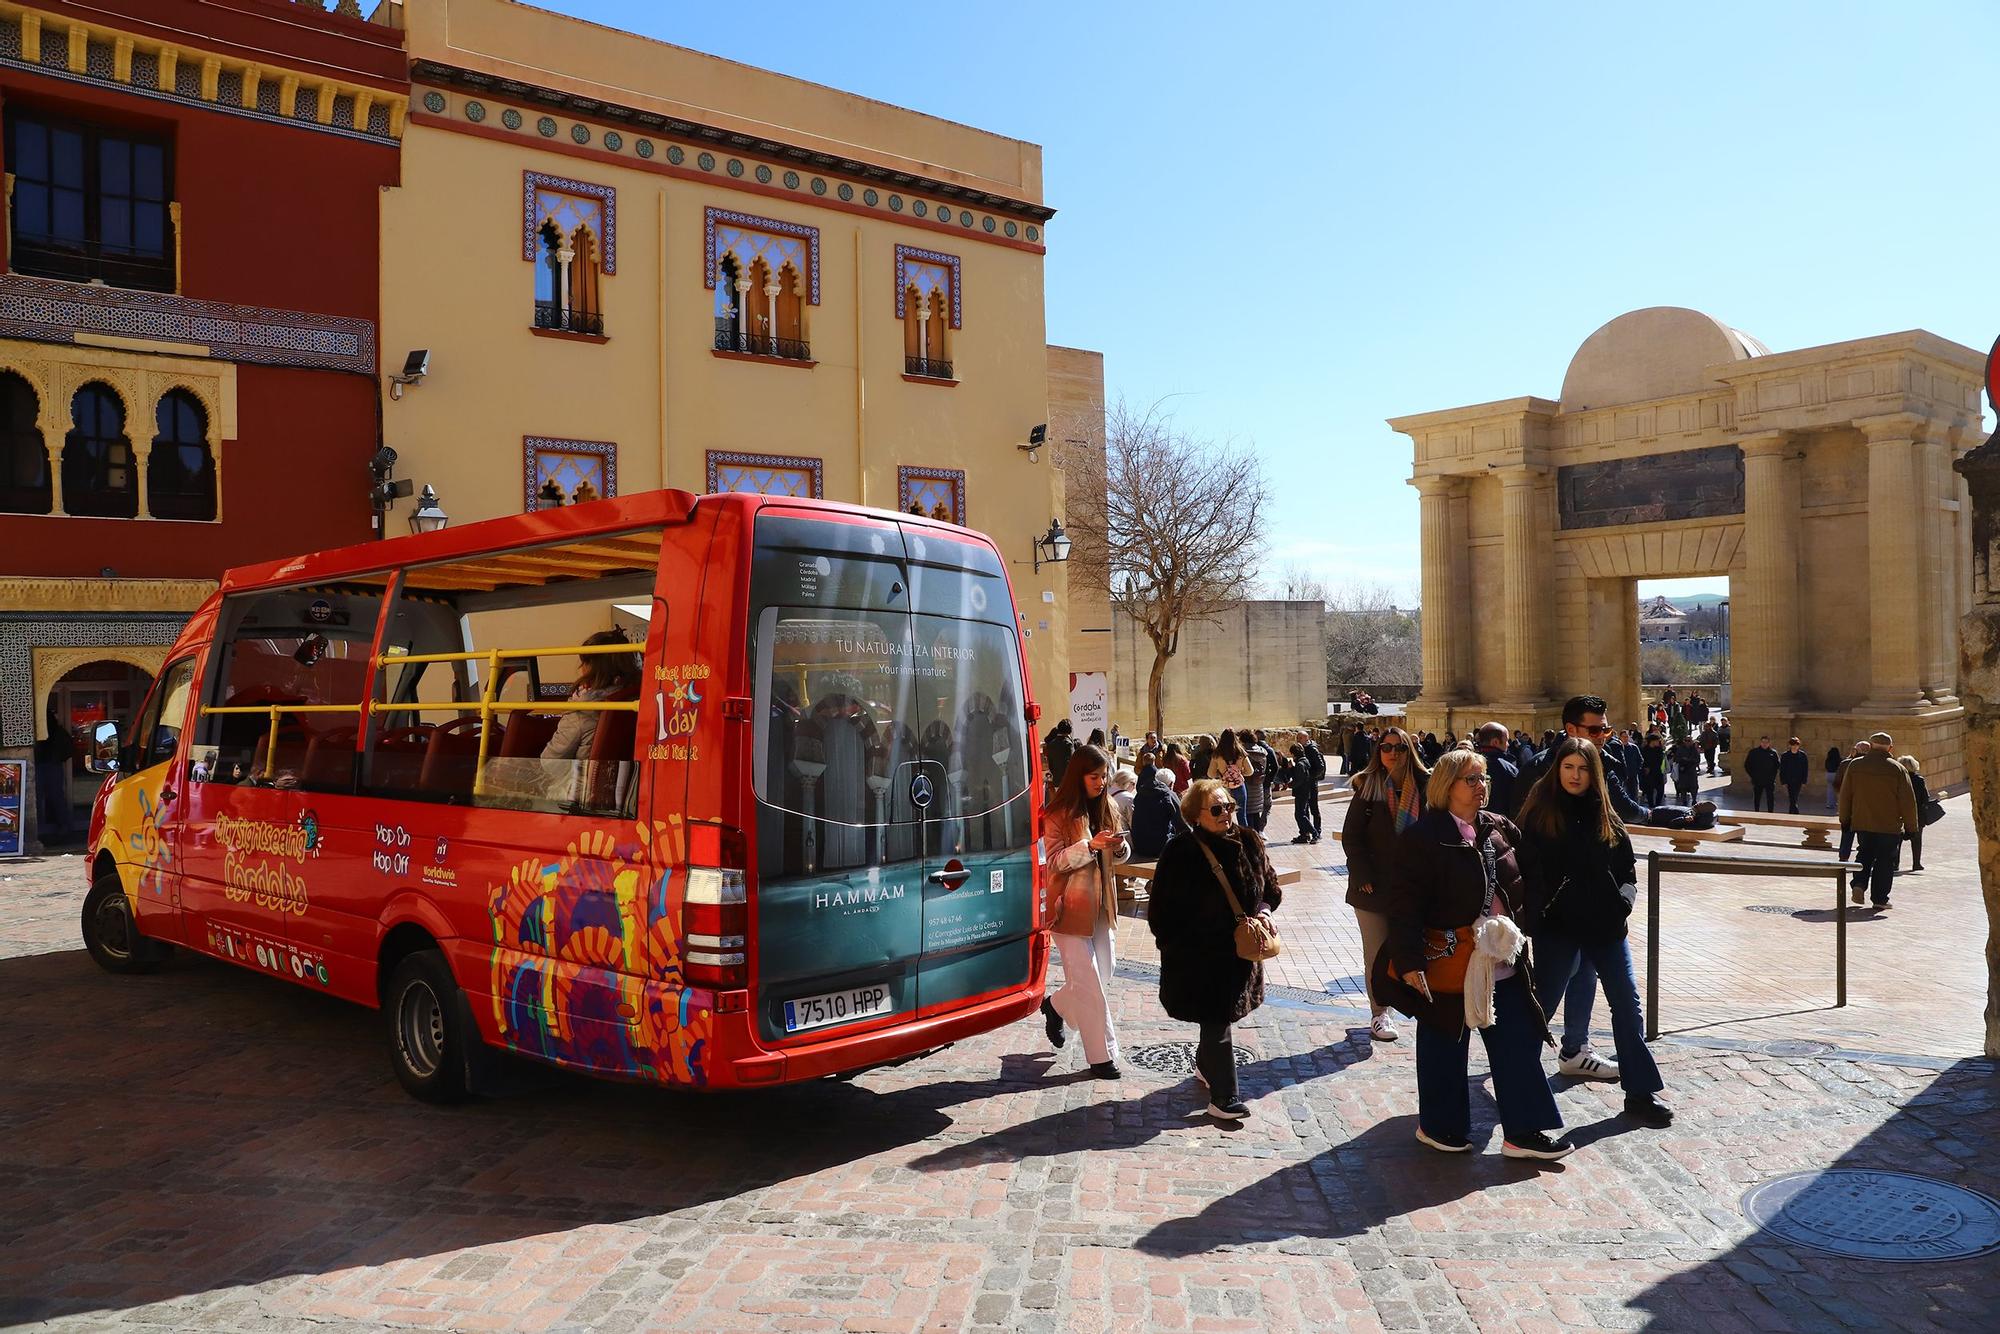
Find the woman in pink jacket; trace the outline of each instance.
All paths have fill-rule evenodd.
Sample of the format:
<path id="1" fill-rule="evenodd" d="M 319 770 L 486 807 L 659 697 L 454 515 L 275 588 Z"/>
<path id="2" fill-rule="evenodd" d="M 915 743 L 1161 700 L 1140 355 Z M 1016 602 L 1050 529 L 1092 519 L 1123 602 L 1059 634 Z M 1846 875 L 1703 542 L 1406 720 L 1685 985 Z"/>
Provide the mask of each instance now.
<path id="1" fill-rule="evenodd" d="M 1066 1044 L 1065 1024 L 1079 1031 L 1092 1075 L 1102 1079 L 1120 1079 L 1115 1032 L 1107 999 L 1115 962 L 1113 943 L 1116 903 L 1112 866 L 1128 859 L 1129 851 L 1118 812 L 1107 791 L 1111 760 L 1105 750 L 1087 745 L 1075 751 L 1044 813 L 1043 854 L 1046 866 L 1046 914 L 1063 967 L 1063 986 L 1043 1001 L 1041 1009 L 1051 1043 L 1059 1048 Z"/>

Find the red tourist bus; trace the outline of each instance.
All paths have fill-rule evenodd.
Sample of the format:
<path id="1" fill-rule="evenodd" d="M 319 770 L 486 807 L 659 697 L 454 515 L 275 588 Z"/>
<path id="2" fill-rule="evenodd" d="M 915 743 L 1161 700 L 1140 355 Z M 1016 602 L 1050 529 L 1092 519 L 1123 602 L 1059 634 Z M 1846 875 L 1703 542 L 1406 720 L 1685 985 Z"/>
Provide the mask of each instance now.
<path id="1" fill-rule="evenodd" d="M 178 945 L 385 1010 L 395 1073 L 416 1097 L 447 1102 L 475 1088 L 496 1049 L 610 1077 L 702 1088 L 787 1083 L 905 1059 L 1030 1014 L 1041 999 L 1047 962 L 1034 835 L 1040 800 L 1034 718 L 1004 560 L 982 534 L 912 516 L 805 500 L 655 491 L 236 569 L 189 622 L 126 734 L 102 727 L 99 766 L 112 773 L 94 811 L 84 940 L 111 972 L 142 971 Z"/>

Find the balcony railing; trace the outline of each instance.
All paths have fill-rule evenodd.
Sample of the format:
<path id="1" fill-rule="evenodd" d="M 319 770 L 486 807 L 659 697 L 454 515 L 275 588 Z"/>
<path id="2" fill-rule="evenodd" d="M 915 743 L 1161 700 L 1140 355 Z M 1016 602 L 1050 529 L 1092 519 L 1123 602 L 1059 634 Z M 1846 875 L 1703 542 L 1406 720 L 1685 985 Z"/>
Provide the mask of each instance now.
<path id="1" fill-rule="evenodd" d="M 910 356 L 905 357 L 905 373 L 909 375 L 947 380 L 954 379 L 952 361 Z"/>
<path id="2" fill-rule="evenodd" d="M 598 336 L 603 336 L 604 323 L 602 313 L 562 308 L 558 303 L 537 301 L 535 307 L 534 328 Z"/>
<path id="3" fill-rule="evenodd" d="M 807 362 L 812 359 L 809 344 L 806 340 L 774 337 L 743 332 L 718 320 L 714 342 L 715 350 Z"/>
<path id="4" fill-rule="evenodd" d="M 175 287 L 174 263 L 170 255 L 154 257 L 132 255 L 92 243 L 72 245 L 41 241 L 16 235 L 7 260 L 12 271 L 26 275 L 78 282 L 101 282 L 109 287 L 173 292 Z"/>

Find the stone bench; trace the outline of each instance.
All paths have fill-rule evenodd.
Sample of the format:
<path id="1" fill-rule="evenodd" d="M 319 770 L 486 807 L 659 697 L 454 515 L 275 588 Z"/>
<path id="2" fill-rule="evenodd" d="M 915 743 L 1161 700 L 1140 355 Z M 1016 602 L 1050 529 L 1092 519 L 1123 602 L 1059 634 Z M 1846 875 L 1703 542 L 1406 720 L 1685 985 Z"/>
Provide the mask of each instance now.
<path id="1" fill-rule="evenodd" d="M 1802 847 L 1813 850 L 1835 850 L 1830 836 L 1838 834 L 1841 822 L 1833 816 L 1799 814 L 1779 814 L 1767 812 L 1746 812 L 1731 810 L 1718 813 L 1718 819 L 1735 825 L 1748 826 L 1771 826 L 1803 830 Z"/>
<path id="2" fill-rule="evenodd" d="M 1119 899 L 1136 901 L 1144 897 L 1135 882 L 1150 882 L 1154 877 L 1157 863 L 1153 861 L 1132 861 L 1114 867 L 1114 877 L 1118 885 Z M 1281 887 L 1297 883 L 1303 878 L 1303 871 L 1295 868 L 1274 867 L 1277 882 Z"/>
<path id="3" fill-rule="evenodd" d="M 1629 833 L 1635 836 L 1647 836 L 1668 839 L 1674 852 L 1691 853 L 1698 851 L 1699 844 L 1709 842 L 1722 843 L 1743 841 L 1745 831 L 1741 826 L 1732 824 L 1719 824 L 1709 829 L 1679 829 L 1631 824 L 1626 826 Z"/>

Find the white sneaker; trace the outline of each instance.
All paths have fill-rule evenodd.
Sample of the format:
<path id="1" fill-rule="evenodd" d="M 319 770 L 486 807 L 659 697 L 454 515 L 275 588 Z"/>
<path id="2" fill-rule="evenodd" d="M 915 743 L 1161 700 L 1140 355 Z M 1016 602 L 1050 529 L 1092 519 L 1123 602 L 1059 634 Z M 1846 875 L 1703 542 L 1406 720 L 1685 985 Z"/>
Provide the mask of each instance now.
<path id="1" fill-rule="evenodd" d="M 1572 1077 L 1615 1082 L 1620 1076 L 1619 1068 L 1615 1061 L 1607 1060 L 1596 1055 L 1588 1046 L 1571 1055 L 1560 1059 L 1559 1072 Z"/>
<path id="2" fill-rule="evenodd" d="M 1370 1027 L 1371 1038 L 1376 1041 L 1393 1042 L 1400 1040 L 1400 1032 L 1386 1014 L 1373 1017 Z"/>

